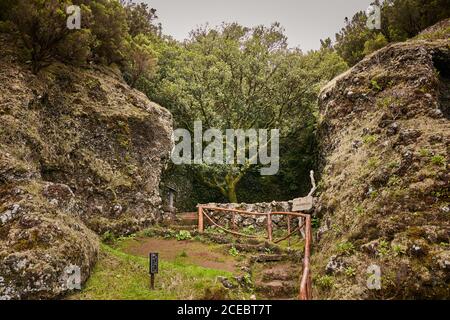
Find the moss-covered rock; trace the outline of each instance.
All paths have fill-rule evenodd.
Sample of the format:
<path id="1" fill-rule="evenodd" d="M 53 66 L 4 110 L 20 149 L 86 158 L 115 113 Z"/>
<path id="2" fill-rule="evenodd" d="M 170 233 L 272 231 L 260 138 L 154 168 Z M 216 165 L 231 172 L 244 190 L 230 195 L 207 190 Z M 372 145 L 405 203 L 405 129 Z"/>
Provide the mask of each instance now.
<path id="1" fill-rule="evenodd" d="M 168 159 L 172 145 L 172 116 L 167 110 L 151 102 L 141 93 L 128 87 L 112 69 L 93 66 L 82 69 L 55 63 L 33 76 L 28 66 L 17 61 L 16 50 L 7 35 L 0 33 L 0 297 L 18 299 L 58 297 L 68 290 L 64 284 L 65 268 L 72 265 L 80 267 L 82 282 L 87 279 L 96 260 L 99 240 L 93 231 L 102 234 L 107 231 L 118 235 L 131 233 L 150 225 L 160 218 L 162 213 L 159 185 L 161 172 Z"/>
<path id="2" fill-rule="evenodd" d="M 323 89 L 320 98 L 321 120 L 319 128 L 322 175 L 320 203 L 317 213 L 321 218 L 320 238 L 312 260 L 312 267 L 316 279 L 329 278 L 327 289 L 316 286 L 314 297 L 332 299 L 385 299 L 450 298 L 448 258 L 450 237 L 449 194 L 449 156 L 450 126 L 448 114 L 448 83 L 450 79 L 450 42 L 448 38 L 434 39 L 416 40 L 390 45 L 376 52 L 333 81 Z M 366 284 L 369 277 L 367 270 L 372 264 L 381 268 L 381 290 L 370 290 Z M 338 273 L 326 274 L 332 259 L 339 259 L 342 270 Z M 342 242 L 353 250 L 342 251 Z"/>

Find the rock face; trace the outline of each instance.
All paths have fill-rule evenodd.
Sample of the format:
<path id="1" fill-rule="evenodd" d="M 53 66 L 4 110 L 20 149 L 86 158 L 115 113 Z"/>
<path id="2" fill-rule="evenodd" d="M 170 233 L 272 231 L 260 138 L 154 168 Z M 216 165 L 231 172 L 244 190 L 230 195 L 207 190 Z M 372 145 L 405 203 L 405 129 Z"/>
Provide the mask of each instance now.
<path id="1" fill-rule="evenodd" d="M 320 96 L 321 121 L 320 132 L 322 175 L 320 205 L 316 213 L 321 219 L 321 226 L 312 265 L 316 298 L 343 299 L 372 299 L 450 298 L 450 257 L 449 167 L 450 130 L 448 96 L 448 82 L 450 78 L 450 40 L 446 39 L 417 40 L 391 45 L 373 54 L 326 86 Z M 366 285 L 374 279 L 369 277 L 368 268 L 374 265 L 381 269 L 381 289 Z"/>
<path id="2" fill-rule="evenodd" d="M 72 266 L 79 266 L 82 281 L 86 280 L 96 260 L 98 249 L 98 235 L 108 231 L 118 235 L 131 233 L 153 223 L 161 214 L 161 200 L 158 190 L 161 172 L 167 161 L 171 150 L 172 116 L 167 110 L 151 102 L 141 93 L 130 88 L 110 69 L 69 67 L 62 64 L 54 64 L 35 76 L 29 72 L 27 67 L 15 60 L 15 50 L 5 36 L 0 36 L 0 299 L 55 298 L 67 292 L 65 268 Z"/>

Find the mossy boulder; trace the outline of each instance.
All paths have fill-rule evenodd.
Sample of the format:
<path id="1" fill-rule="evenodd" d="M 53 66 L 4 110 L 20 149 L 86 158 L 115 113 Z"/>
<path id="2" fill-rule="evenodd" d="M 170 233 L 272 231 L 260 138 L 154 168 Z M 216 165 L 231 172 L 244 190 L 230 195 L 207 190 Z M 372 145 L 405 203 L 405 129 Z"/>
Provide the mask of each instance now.
<path id="1" fill-rule="evenodd" d="M 63 278 L 66 267 L 73 265 L 80 267 L 82 282 L 87 279 L 96 260 L 98 248 L 98 235 L 108 231 L 118 235 L 131 233 L 153 224 L 163 214 L 159 192 L 160 175 L 168 160 L 172 146 L 172 116 L 167 110 L 148 100 L 144 94 L 130 88 L 114 69 L 92 65 L 82 68 L 69 66 L 56 62 L 35 75 L 30 72 L 29 66 L 19 61 L 16 55 L 17 49 L 5 33 L 0 36 L 0 299 L 56 298 L 67 292 Z"/>

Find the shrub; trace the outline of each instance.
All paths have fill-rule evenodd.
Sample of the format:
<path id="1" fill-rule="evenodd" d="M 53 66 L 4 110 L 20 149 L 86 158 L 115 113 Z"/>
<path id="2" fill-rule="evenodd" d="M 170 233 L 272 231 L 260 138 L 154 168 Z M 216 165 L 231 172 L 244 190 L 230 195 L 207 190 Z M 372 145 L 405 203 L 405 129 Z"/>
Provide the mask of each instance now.
<path id="1" fill-rule="evenodd" d="M 332 289 L 330 288 L 334 287 L 334 280 L 331 276 L 327 275 L 323 275 L 325 276 L 320 276 L 316 278 L 316 281 L 315 281 L 318 286 L 324 289 Z"/>
<path id="2" fill-rule="evenodd" d="M 176 239 L 179 241 L 188 240 L 192 239 L 191 233 L 189 231 L 185 230 L 181 230 L 176 236 Z"/>
<path id="3" fill-rule="evenodd" d="M 239 255 L 239 252 L 234 246 L 230 248 L 229 251 L 228 251 L 231 256 L 236 257 Z"/>
<path id="4" fill-rule="evenodd" d="M 107 231 L 101 236 L 101 240 L 102 242 L 110 244 L 114 242 L 116 239 L 115 235 L 110 231 Z"/>
<path id="5" fill-rule="evenodd" d="M 343 242 L 342 242 L 337 245 L 337 249 L 339 253 L 343 254 L 348 255 L 352 254 L 355 248 L 354 247 L 354 246 L 351 242 L 345 241 Z"/>
<path id="6" fill-rule="evenodd" d="M 71 4 L 64 0 L 50 0 L 46 1 L 38 0 L 18 0 L 16 4 L 11 10 L 10 19 L 14 24 L 26 49 L 24 53 L 27 59 L 31 60 L 33 72 L 37 72 L 42 68 L 50 64 L 51 60 L 57 55 L 57 49 L 66 38 L 70 31 L 66 25 L 66 21 L 67 17 L 65 11 L 66 7 Z"/>

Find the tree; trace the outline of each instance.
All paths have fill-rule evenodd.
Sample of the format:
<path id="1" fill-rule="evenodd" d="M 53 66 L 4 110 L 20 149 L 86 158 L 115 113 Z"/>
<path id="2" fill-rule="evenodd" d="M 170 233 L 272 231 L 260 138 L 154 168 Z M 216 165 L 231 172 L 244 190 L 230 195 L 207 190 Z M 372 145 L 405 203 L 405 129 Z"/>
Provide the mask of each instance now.
<path id="1" fill-rule="evenodd" d="M 160 32 L 160 25 L 154 25 L 154 21 L 158 18 L 156 14 L 156 9 L 148 7 L 148 4 L 142 3 L 137 4 L 131 0 L 122 1 L 122 5 L 123 5 L 126 11 L 127 17 L 127 21 L 129 28 L 129 33 L 133 38 L 141 34 L 147 35 L 152 34 L 156 34 Z"/>
<path id="2" fill-rule="evenodd" d="M 66 22 L 67 16 L 65 12 L 67 6 L 71 4 L 69 1 L 55 0 L 50 0 L 46 1 L 40 0 L 19 0 L 11 10 L 11 19 L 18 31 L 32 63 L 32 68 L 35 73 L 49 64 L 58 52 L 58 48 L 72 30 L 67 29 Z"/>
<path id="3" fill-rule="evenodd" d="M 373 3 L 381 7 L 381 15 L 382 21 L 381 30 L 369 30 L 366 26 L 367 17 L 364 11 L 356 13 L 350 21 L 346 21 L 346 25 L 340 32 L 336 34 L 336 42 L 335 47 L 337 51 L 341 56 L 349 65 L 353 65 L 363 59 L 365 55 L 384 46 L 391 42 L 402 41 L 415 36 L 426 28 L 442 20 L 450 17 L 450 0 L 387 0 L 383 1 L 377 0 Z"/>
<path id="4" fill-rule="evenodd" d="M 351 20 L 347 24 L 340 32 L 336 34 L 336 41 L 335 48 L 339 55 L 351 66 L 352 66 L 364 58 L 364 46 L 366 42 L 371 38 L 372 31 L 366 27 L 367 17 L 365 13 L 361 11 L 355 14 Z"/>
<path id="5" fill-rule="evenodd" d="M 382 48 L 388 44 L 388 42 L 384 36 L 383 34 L 379 33 L 375 34 L 373 38 L 366 41 L 364 45 L 364 52 L 363 50 L 364 55 L 367 55 L 377 50 Z"/>
<path id="6" fill-rule="evenodd" d="M 150 78 L 154 73 L 156 69 L 157 60 L 155 58 L 155 54 L 151 46 L 150 40 L 144 34 L 140 34 L 133 38 L 131 44 L 131 48 L 127 58 L 127 64 L 125 68 L 124 75 L 131 87 L 136 87 L 139 81 L 144 81 Z"/>
<path id="7" fill-rule="evenodd" d="M 298 50 L 288 50 L 286 36 L 278 23 L 268 27 L 246 28 L 237 24 L 226 24 L 219 28 L 213 29 L 205 27 L 192 31 L 190 40 L 184 46 L 166 42 L 160 43 L 158 51 L 159 69 L 147 93 L 153 99 L 169 108 L 174 115 L 176 126 L 189 129 L 192 133 L 194 121 L 201 120 L 205 128 L 232 129 L 281 129 L 281 140 L 312 134 L 315 121 L 316 97 L 321 80 L 329 80 L 347 67 L 340 57 L 330 50 L 306 55 Z M 209 165 L 205 164 L 196 166 L 196 172 L 203 183 L 218 190 L 232 202 L 237 202 L 236 189 L 244 176 L 256 166 L 248 163 L 231 165 L 221 164 Z M 332 59 L 335 64 L 327 64 Z M 321 71 L 314 69 L 322 67 Z"/>
<path id="8" fill-rule="evenodd" d="M 92 19 L 87 23 L 95 39 L 93 50 L 94 55 L 94 59 L 98 62 L 108 65 L 115 64 L 121 66 L 125 65 L 126 57 L 129 49 L 131 39 L 128 32 L 127 17 L 125 10 L 119 1 L 115 0 L 98 0 L 90 2 L 90 9 L 92 13 Z"/>

